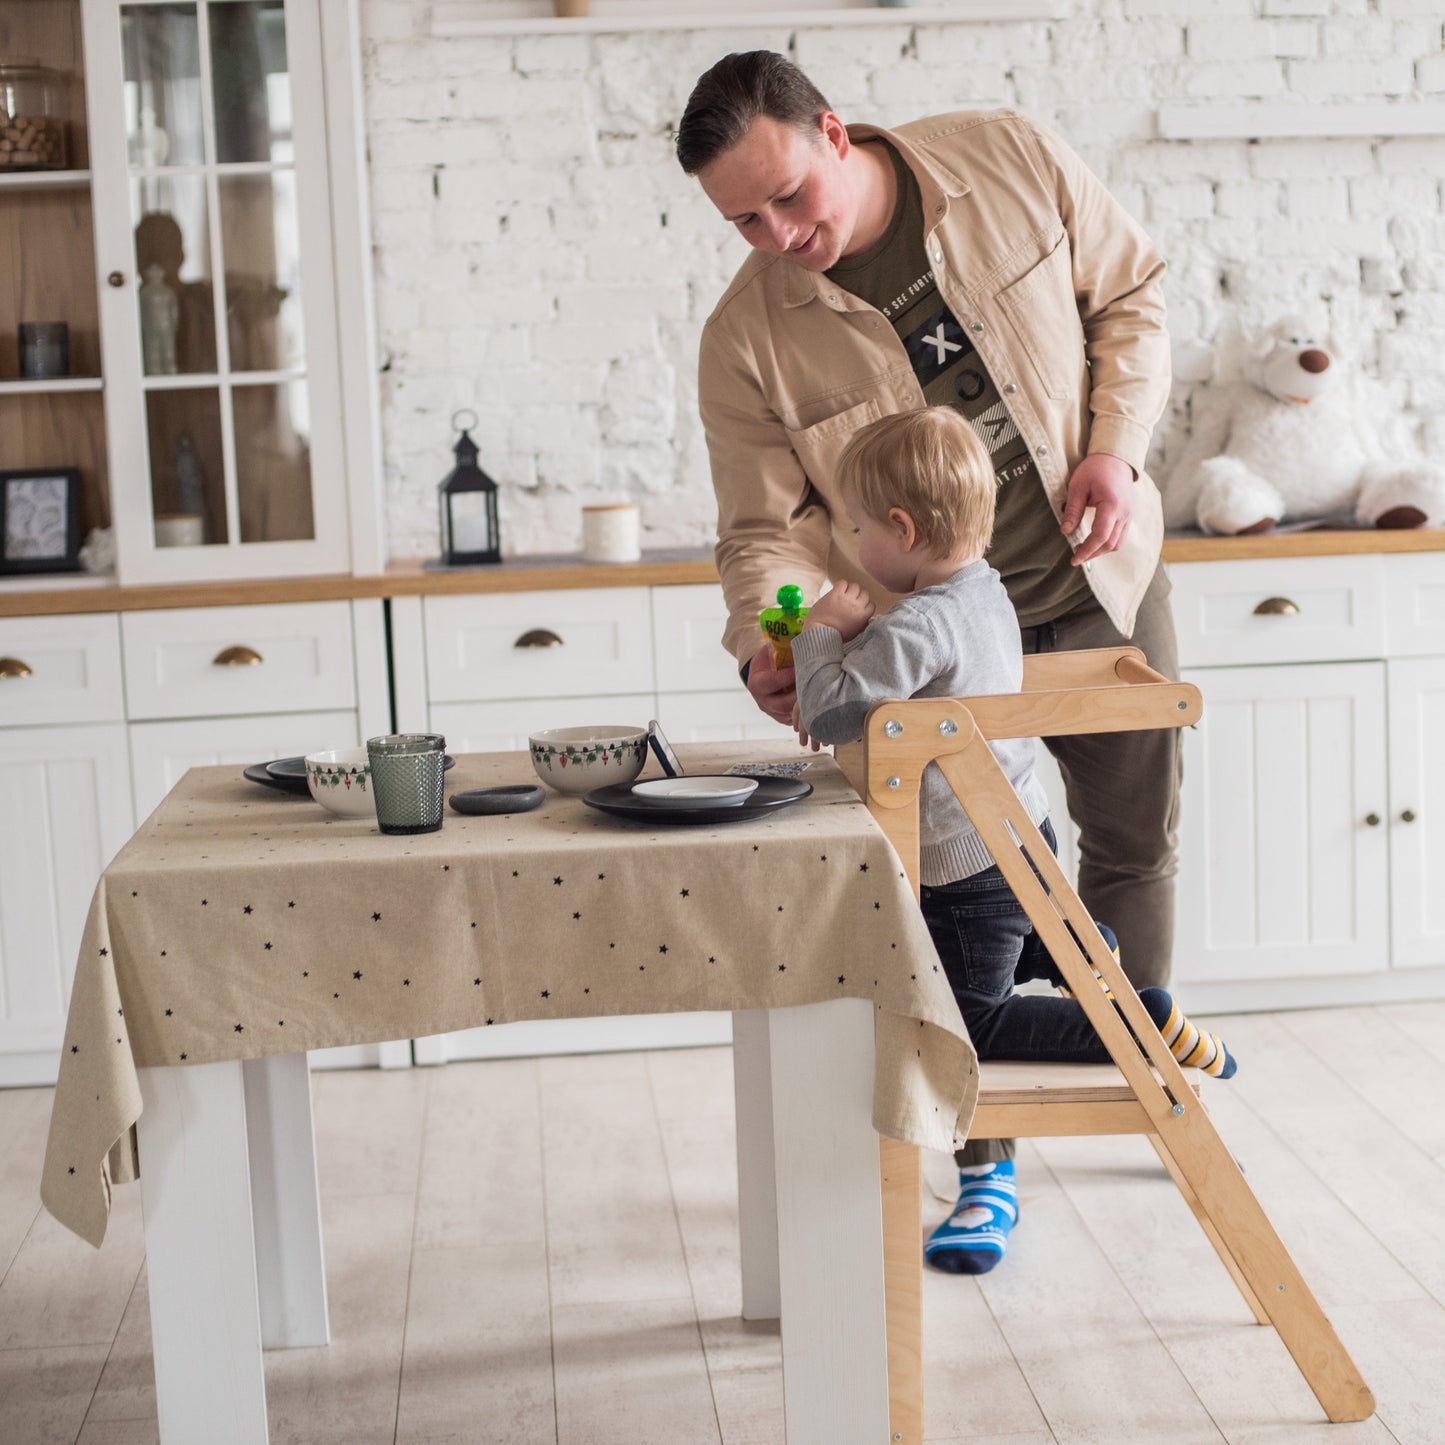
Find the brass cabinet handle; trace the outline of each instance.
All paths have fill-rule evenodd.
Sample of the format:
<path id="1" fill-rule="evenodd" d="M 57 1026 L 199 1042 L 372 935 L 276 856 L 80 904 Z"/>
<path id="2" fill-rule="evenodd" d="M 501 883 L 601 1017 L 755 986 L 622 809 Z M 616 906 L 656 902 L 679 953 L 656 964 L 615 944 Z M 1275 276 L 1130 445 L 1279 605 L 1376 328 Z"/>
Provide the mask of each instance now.
<path id="1" fill-rule="evenodd" d="M 1257 616 L 1291 616 L 1296 615 L 1301 611 L 1297 603 L 1285 597 L 1275 596 L 1263 600 L 1254 607 L 1253 614 Z"/>
<path id="2" fill-rule="evenodd" d="M 227 667 L 260 665 L 263 661 L 262 655 L 250 646 L 236 645 L 224 648 L 213 659 L 213 665 Z"/>
<path id="3" fill-rule="evenodd" d="M 1417 814 L 1412 810 L 1407 808 L 1400 813 L 1400 821 L 1407 824 L 1412 823 L 1416 820 Z"/>
<path id="4" fill-rule="evenodd" d="M 32 676 L 32 668 L 21 659 L 12 657 L 0 657 L 0 678 L 19 678 Z"/>
<path id="5" fill-rule="evenodd" d="M 1376 827 L 1380 825 L 1381 819 L 1377 813 L 1372 812 L 1367 814 L 1364 821 L 1368 827 Z"/>
<path id="6" fill-rule="evenodd" d="M 517 648 L 550 648 L 564 645 L 561 637 L 551 630 L 543 628 L 529 630 L 520 636 L 513 645 Z"/>

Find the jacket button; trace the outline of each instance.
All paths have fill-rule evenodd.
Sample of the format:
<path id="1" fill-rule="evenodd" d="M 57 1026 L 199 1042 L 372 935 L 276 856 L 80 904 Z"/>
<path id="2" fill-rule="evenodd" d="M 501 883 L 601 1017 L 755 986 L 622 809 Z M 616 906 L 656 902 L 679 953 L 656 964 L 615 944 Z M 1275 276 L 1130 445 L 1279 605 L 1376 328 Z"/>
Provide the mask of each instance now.
<path id="1" fill-rule="evenodd" d="M 1004 385 L 1003 390 L 1004 394 L 1008 395 L 1012 395 L 1016 393 L 1017 389 L 1016 384 L 1009 382 Z"/>
<path id="2" fill-rule="evenodd" d="M 826 298 L 829 304 L 836 304 L 838 300 L 837 294 L 829 293 Z"/>
<path id="3" fill-rule="evenodd" d="M 914 394 L 911 392 L 906 392 L 903 396 L 903 401 L 912 403 L 915 399 Z"/>
<path id="4" fill-rule="evenodd" d="M 970 324 L 970 330 L 976 334 L 984 332 L 984 323 L 976 320 Z"/>
<path id="5" fill-rule="evenodd" d="M 933 258 L 935 262 L 941 264 L 943 260 L 943 256 L 941 250 L 936 250 L 934 253 Z"/>
<path id="6" fill-rule="evenodd" d="M 1047 445 L 1040 445 L 1037 450 L 1037 455 L 1041 458 L 1046 458 L 1049 454 L 1049 449 Z"/>

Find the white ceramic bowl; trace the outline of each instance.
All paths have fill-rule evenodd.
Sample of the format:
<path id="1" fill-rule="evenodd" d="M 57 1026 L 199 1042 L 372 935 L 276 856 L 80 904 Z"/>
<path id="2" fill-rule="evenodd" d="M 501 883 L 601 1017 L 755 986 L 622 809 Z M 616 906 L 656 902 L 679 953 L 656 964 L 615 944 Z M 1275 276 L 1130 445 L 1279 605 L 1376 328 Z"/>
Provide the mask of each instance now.
<path id="1" fill-rule="evenodd" d="M 304 760 L 308 787 L 313 799 L 327 809 L 341 817 L 375 819 L 375 802 L 368 751 L 365 747 L 347 749 L 323 751 L 306 755 Z"/>
<path id="2" fill-rule="evenodd" d="M 528 735 L 533 767 L 541 781 L 561 793 L 577 795 L 611 784 L 631 782 L 641 771 L 646 760 L 648 748 L 646 728 L 621 725 L 600 725 L 546 730 Z"/>

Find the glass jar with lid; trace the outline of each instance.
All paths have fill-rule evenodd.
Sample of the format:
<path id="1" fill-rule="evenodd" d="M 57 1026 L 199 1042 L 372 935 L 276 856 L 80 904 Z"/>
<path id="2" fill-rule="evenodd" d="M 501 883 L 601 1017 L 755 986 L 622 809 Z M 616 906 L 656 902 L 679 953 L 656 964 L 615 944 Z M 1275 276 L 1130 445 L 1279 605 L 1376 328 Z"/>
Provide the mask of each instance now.
<path id="1" fill-rule="evenodd" d="M 64 169 L 66 163 L 66 126 L 61 111 L 67 76 L 27 58 L 0 61 L 0 171 Z"/>

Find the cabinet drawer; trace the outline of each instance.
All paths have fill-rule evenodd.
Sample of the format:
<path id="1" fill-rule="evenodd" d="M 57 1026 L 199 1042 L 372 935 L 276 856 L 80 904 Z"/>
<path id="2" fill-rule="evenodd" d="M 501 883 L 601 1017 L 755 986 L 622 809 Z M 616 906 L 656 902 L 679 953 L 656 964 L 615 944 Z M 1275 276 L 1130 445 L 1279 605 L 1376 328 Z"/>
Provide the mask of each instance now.
<path id="1" fill-rule="evenodd" d="M 656 675 L 659 693 L 698 692 L 740 687 L 736 661 L 722 646 L 721 639 L 728 616 L 720 584 L 693 585 L 657 587 L 652 590 L 652 604 Z M 759 630 L 759 645 L 764 640 Z"/>
<path id="2" fill-rule="evenodd" d="M 122 617 L 127 702 L 131 719 L 176 718 L 354 708 L 356 696 L 350 603 L 335 603 L 195 609 L 129 613 Z M 231 659 L 253 657 L 249 664 Z"/>
<path id="3" fill-rule="evenodd" d="M 505 699 L 648 693 L 654 691 L 648 589 L 620 588 L 425 599 L 424 618 L 429 697 L 432 702 L 475 702 Z"/>
<path id="4" fill-rule="evenodd" d="M 1391 556 L 1385 568 L 1387 623 L 1390 654 L 1410 656 L 1445 655 L 1445 552 Z"/>
<path id="5" fill-rule="evenodd" d="M 1327 661 L 1381 657 L 1384 649 L 1384 589 L 1382 559 L 1377 556 L 1292 558 L 1176 564 L 1168 569 L 1173 586 L 1172 604 L 1182 667 Z"/>
<path id="6" fill-rule="evenodd" d="M 118 721 L 124 717 L 119 633 L 116 614 L 4 619 L 0 624 L 0 659 L 9 659 L 8 675 L 0 676 L 0 726 Z"/>

